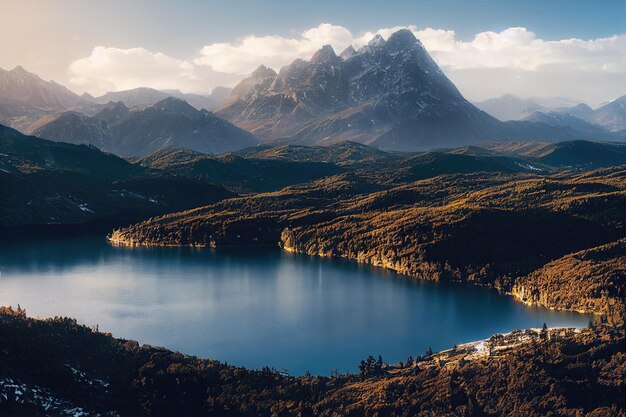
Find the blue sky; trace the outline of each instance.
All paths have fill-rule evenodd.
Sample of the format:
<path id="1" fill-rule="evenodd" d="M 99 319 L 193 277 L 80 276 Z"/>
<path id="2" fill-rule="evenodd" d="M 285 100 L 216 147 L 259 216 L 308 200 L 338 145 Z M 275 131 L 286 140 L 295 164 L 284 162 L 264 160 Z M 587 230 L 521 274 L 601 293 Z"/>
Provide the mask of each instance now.
<path id="1" fill-rule="evenodd" d="M 186 1 L 140 0 L 127 1 L 117 0 L 98 1 L 88 0 L 3 0 L 3 24 L 0 28 L 0 68 L 10 68 L 19 64 L 40 74 L 45 78 L 53 78 L 75 89 L 97 90 L 106 86 L 115 88 L 118 83 L 108 81 L 96 85 L 73 76 L 69 71 L 72 62 L 92 55 L 96 46 L 121 50 L 140 48 L 184 62 L 193 62 L 203 47 L 217 43 L 236 43 L 242 36 L 297 38 L 305 31 L 324 23 L 345 28 L 356 38 L 364 33 L 397 26 L 413 26 L 417 31 L 427 28 L 454 31 L 456 41 L 471 41 L 477 34 L 489 31 L 500 33 L 508 28 L 523 27 L 543 41 L 558 41 L 573 38 L 588 40 L 626 34 L 626 1 L 536 0 L 517 1 L 453 0 L 390 1 L 376 0 L 349 1 L 341 0 L 322 0 L 312 1 L 290 0 L 257 1 L 253 0 Z M 216 77 L 207 83 L 233 82 L 230 77 Z M 609 95 L 609 91 L 592 99 L 599 100 Z M 454 80 L 453 71 L 444 69 Z M 179 87 L 189 89 L 182 81 Z M 611 83 L 617 79 L 611 75 Z"/>

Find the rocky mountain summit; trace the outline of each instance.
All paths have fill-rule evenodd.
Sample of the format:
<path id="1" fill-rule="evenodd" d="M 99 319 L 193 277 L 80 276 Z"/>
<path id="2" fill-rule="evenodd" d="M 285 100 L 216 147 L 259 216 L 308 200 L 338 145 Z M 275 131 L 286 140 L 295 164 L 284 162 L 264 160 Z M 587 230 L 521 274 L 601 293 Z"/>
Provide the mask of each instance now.
<path id="1" fill-rule="evenodd" d="M 444 138 L 453 141 L 454 132 L 459 125 L 476 132 L 479 125 L 495 124 L 495 120 L 467 102 L 434 62 L 419 40 L 407 29 L 395 33 L 386 41 L 379 35 L 358 51 L 350 47 L 338 57 L 330 45 L 323 46 L 308 62 L 299 59 L 277 72 L 261 66 L 248 78 L 242 81 L 216 110 L 218 114 L 251 131 L 266 141 L 289 137 L 293 137 L 293 142 L 304 144 L 315 144 L 348 140 L 375 144 L 380 147 L 397 149 L 427 146 L 431 141 Z"/>
<path id="2" fill-rule="evenodd" d="M 334 143 L 349 140 L 372 145 L 381 149 L 410 151 L 447 146 L 456 146 L 487 139 L 534 139 L 555 140 L 584 139 L 585 134 L 574 129 L 566 130 L 544 123 L 522 122 L 501 122 L 469 103 L 433 60 L 420 41 L 408 29 L 394 32 L 386 41 L 379 35 L 357 51 L 351 46 L 337 56 L 331 46 L 327 45 L 317 51 L 309 61 L 298 59 L 276 72 L 261 65 L 250 77 L 243 80 L 215 110 L 218 115 L 253 133 L 263 141 L 283 141 L 305 145 Z"/>

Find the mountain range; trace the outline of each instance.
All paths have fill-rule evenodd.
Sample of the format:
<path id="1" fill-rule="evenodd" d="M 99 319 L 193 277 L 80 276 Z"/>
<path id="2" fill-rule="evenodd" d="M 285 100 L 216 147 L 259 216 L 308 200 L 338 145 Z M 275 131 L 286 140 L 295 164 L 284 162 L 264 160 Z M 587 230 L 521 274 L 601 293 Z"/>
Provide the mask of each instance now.
<path id="1" fill-rule="evenodd" d="M 210 95 L 190 94 L 183 93 L 178 90 L 159 90 L 143 87 L 133 89 L 114 92 L 108 92 L 101 96 L 95 97 L 85 94 L 81 96 L 90 102 L 101 104 L 105 104 L 121 101 L 128 107 L 144 107 L 151 106 L 169 97 L 178 98 L 187 102 L 191 105 L 199 110 L 203 109 L 212 110 L 230 93 L 231 89 L 224 87 L 215 87 Z"/>
<path id="2" fill-rule="evenodd" d="M 144 87 L 128 90 L 107 93 L 101 96 L 94 97 L 86 93 L 80 96 L 54 81 L 45 81 L 37 75 L 26 70 L 20 65 L 11 70 L 4 70 L 0 68 L 0 122 L 20 130 L 28 129 L 29 124 L 44 116 L 69 110 L 74 110 L 91 116 L 101 110 L 103 106 L 111 102 L 123 101 L 129 108 L 151 106 L 169 97 L 175 97 L 186 101 L 199 110 L 204 109 L 211 110 L 230 93 L 230 88 L 216 87 L 209 95 L 191 94 L 186 94 L 176 90 L 158 90 Z"/>
<path id="3" fill-rule="evenodd" d="M 595 110 L 584 104 L 569 106 L 573 102 L 563 99 L 521 99 L 511 95 L 474 104 L 467 101 L 430 56 L 420 41 L 409 30 L 398 30 L 386 40 L 377 35 L 363 48 L 349 47 L 338 56 L 329 44 L 321 48 L 308 61 L 297 59 L 277 72 L 262 65 L 233 89 L 217 88 L 208 96 L 144 88 L 108 93 L 96 98 L 86 94 L 79 96 L 56 83 L 45 81 L 20 67 L 0 73 L 0 122 L 18 129 L 51 140 L 90 144 L 119 155 L 143 157 L 162 149 L 186 148 L 205 153 L 222 153 L 256 145 L 257 141 L 309 145 L 328 145 L 345 141 L 364 143 L 383 150 L 413 151 L 464 146 L 488 140 L 537 140 L 551 142 L 574 140 L 614 141 L 626 139 L 626 95 Z"/>
<path id="4" fill-rule="evenodd" d="M 542 121 L 518 121 L 504 123 L 482 111 L 465 99 L 432 59 L 419 40 L 409 30 L 401 30 L 392 34 L 386 41 L 379 35 L 358 51 L 351 47 L 337 56 L 331 46 L 324 46 L 308 61 L 299 59 L 277 72 L 262 66 L 233 89 L 230 95 L 215 109 L 217 114 L 250 131 L 265 142 L 278 141 L 307 145 L 316 144 L 327 144 L 348 140 L 369 144 L 381 149 L 411 151 L 447 146 L 456 146 L 488 139 L 537 139 L 551 141 L 579 139 L 613 139 L 612 133 L 599 129 L 590 136 L 588 131 L 580 131 L 574 126 L 551 125 Z M 544 106 L 536 105 L 532 110 L 543 110 Z"/>
<path id="5" fill-rule="evenodd" d="M 122 156 L 145 156 L 160 149 L 171 148 L 188 148 L 208 154 L 222 153 L 258 144 L 254 136 L 224 120 L 217 117 L 207 110 L 198 110 L 183 100 L 172 97 L 168 97 L 149 107 L 130 109 L 122 102 L 110 102 L 95 115 L 89 116 L 73 111 L 69 111 L 42 118 L 31 125 L 28 133 L 45 139 L 80 144 L 90 144 L 102 150 Z"/>
<path id="6" fill-rule="evenodd" d="M 594 110 L 589 105 L 582 103 L 570 106 L 551 106 L 547 104 L 563 104 L 562 101 L 543 101 L 533 98 L 521 98 L 510 94 L 506 94 L 498 98 L 495 98 L 476 103 L 476 106 L 502 121 L 521 120 L 546 123 L 552 126 L 569 126 L 589 133 L 592 129 L 596 133 L 600 132 L 598 128 L 618 134 L 619 139 L 626 137 L 626 95 L 604 104 Z"/>
<path id="7" fill-rule="evenodd" d="M 313 55 L 310 61 L 297 60 L 275 73 L 263 66 L 234 88 L 229 97 L 216 108 L 217 114 L 252 132 L 262 140 L 269 141 L 289 138 L 289 142 L 301 144 L 325 144 L 348 140 L 370 144 L 382 149 L 413 150 L 477 139 L 485 132 L 496 129 L 499 122 L 469 103 L 437 66 L 423 46 L 410 31 L 401 30 L 391 35 L 387 41 L 378 35 L 357 52 L 352 48 L 337 56 L 331 46 L 325 46 Z"/>
<path id="8" fill-rule="evenodd" d="M 111 154 L 104 153 L 92 146 L 53 142 L 30 136 L 26 136 L 11 128 L 0 125 L 0 228 L 23 226 L 34 227 L 66 227 L 76 225 L 85 228 L 95 228 L 107 231 L 114 227 L 134 222 L 146 217 L 214 202 L 220 199 L 235 196 L 231 192 L 202 180 L 179 176 L 143 167 Z"/>

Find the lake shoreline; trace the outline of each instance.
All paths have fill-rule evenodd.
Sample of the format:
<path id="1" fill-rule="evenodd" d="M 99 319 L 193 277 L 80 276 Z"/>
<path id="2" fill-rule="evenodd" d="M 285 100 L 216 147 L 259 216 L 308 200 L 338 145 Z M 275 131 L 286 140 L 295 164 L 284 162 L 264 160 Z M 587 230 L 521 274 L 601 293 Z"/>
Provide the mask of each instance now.
<path id="1" fill-rule="evenodd" d="M 101 333 L 66 318 L 32 319 L 25 312 L 0 307 L 0 328 L 4 336 L 0 341 L 0 375 L 0 409 L 11 415 L 35 414 L 38 409 L 52 415 L 79 414 L 84 417 L 108 415 L 133 416 L 209 415 L 272 416 L 320 415 L 325 416 L 354 413 L 399 411 L 415 414 L 426 411 L 438 415 L 465 415 L 470 409 L 493 410 L 502 415 L 539 416 L 546 404 L 557 402 L 565 415 L 575 414 L 577 410 L 597 416 L 619 415 L 625 400 L 620 399 L 619 370 L 626 367 L 626 359 L 620 349 L 624 342 L 624 328 L 614 328 L 603 325 L 580 329 L 532 329 L 502 334 L 409 359 L 405 362 L 391 365 L 366 362 L 360 374 L 342 374 L 325 377 L 310 375 L 295 377 L 267 368 L 252 370 L 174 352 Z M 553 364 L 576 367 L 586 377 L 565 383 Z M 531 398 L 520 387 L 536 386 Z M 580 390 L 602 394 L 579 397 Z M 515 403 L 524 404 L 524 411 L 513 408 Z"/>
<path id="2" fill-rule="evenodd" d="M 203 248 L 253 248 L 258 246 L 265 247 L 274 247 L 279 248 L 285 252 L 323 258 L 339 258 L 385 270 L 389 270 L 394 272 L 401 276 L 416 280 L 434 281 L 430 279 L 424 279 L 420 276 L 415 276 L 409 273 L 407 269 L 396 268 L 393 263 L 383 261 L 376 263 L 365 261 L 359 257 L 353 257 L 340 254 L 311 253 L 286 244 L 283 240 L 275 245 L 267 244 L 253 245 L 255 244 L 223 245 L 197 243 L 183 244 L 147 241 L 145 240 L 137 241 L 125 239 L 118 231 L 114 231 L 106 236 L 106 240 L 113 245 L 131 247 L 180 247 Z M 570 309 L 545 303 L 538 302 L 528 299 L 524 291 L 520 291 L 520 288 L 514 288 L 510 290 L 504 290 L 489 283 L 483 283 L 476 281 L 457 279 L 459 280 L 447 280 L 447 282 L 462 283 L 469 285 L 483 287 L 492 289 L 503 295 L 510 296 L 516 301 L 530 307 L 543 307 L 555 311 L 563 311 L 595 316 L 596 318 L 604 314 L 596 310 L 582 309 Z"/>

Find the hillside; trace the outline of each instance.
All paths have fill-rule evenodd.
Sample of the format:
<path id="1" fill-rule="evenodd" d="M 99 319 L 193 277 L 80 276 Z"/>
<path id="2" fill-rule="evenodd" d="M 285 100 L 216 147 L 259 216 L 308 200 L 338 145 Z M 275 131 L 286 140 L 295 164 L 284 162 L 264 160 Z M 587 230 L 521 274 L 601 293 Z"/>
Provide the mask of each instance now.
<path id="1" fill-rule="evenodd" d="M 10 128 L 0 126 L 0 227 L 16 226 L 84 225 L 86 230 L 92 227 L 106 230 L 159 214 L 203 205 L 234 195 L 224 189 L 200 180 L 160 174 L 130 163 L 116 156 L 104 153 L 91 146 L 53 142 L 30 136 L 26 136 Z"/>
<path id="2" fill-rule="evenodd" d="M 459 345 L 446 351 L 423 355 L 419 352 L 397 365 L 378 364 L 374 359 L 362 363 L 362 373 L 322 377 L 307 375 L 296 377 L 285 375 L 270 369 L 250 370 L 115 338 L 80 325 L 68 318 L 37 320 L 26 317 L 23 311 L 0 308 L 0 380 L 1 412 L 5 415 L 91 416 L 104 415 L 167 417 L 174 415 L 195 416 L 409 416 L 500 416 L 537 417 L 549 415 L 611 417 L 624 415 L 626 405 L 623 397 L 626 357 L 623 352 L 624 329 L 602 326 L 576 331 L 569 329 L 515 331 L 507 335 L 495 335 L 484 342 Z"/>
<path id="3" fill-rule="evenodd" d="M 525 303 L 542 305 L 560 309 L 601 312 L 611 321 L 619 321 L 626 308 L 625 302 L 626 296 L 626 239 L 621 240 L 571 254 L 551 262 L 517 282 L 512 292 Z"/>
<path id="4" fill-rule="evenodd" d="M 312 161 L 297 161 L 271 158 L 243 157 L 235 154 L 211 155 L 200 154 L 190 150 L 169 150 L 156 152 L 136 161 L 139 165 L 149 168 L 162 170 L 177 175 L 192 178 L 200 178 L 214 184 L 218 184 L 234 191 L 244 193 L 274 191 L 293 184 L 304 183 L 320 178 L 337 174 L 344 171 L 341 167 L 331 163 Z"/>
<path id="5" fill-rule="evenodd" d="M 115 232 L 110 236 L 113 241 L 134 244 L 195 245 L 218 246 L 236 244 L 279 244 L 287 250 L 322 256 L 340 256 L 392 269 L 417 278 L 440 280 L 461 280 L 494 287 L 509 293 L 518 279 L 554 260 L 574 252 L 611 242 L 626 236 L 623 219 L 626 214 L 626 170 L 623 166 L 581 174 L 552 174 L 541 176 L 522 173 L 478 173 L 441 175 L 397 186 L 391 181 L 379 181 L 370 174 L 348 173 L 286 188 L 277 192 L 226 200 L 211 206 L 152 219 Z"/>

